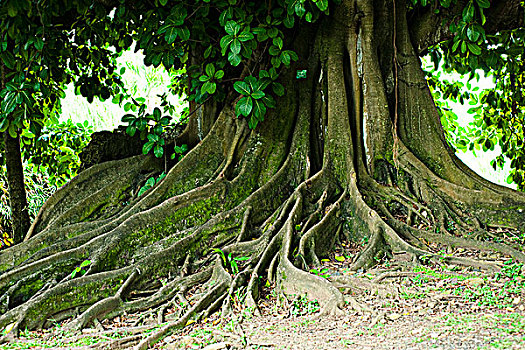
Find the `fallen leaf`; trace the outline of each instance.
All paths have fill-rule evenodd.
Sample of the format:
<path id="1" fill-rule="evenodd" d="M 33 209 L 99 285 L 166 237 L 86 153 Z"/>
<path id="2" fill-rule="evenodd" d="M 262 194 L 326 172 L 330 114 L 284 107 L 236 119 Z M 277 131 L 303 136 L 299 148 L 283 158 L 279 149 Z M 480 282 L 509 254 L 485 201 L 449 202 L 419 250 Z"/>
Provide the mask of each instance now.
<path id="1" fill-rule="evenodd" d="M 7 326 L 4 331 L 5 336 L 6 335 L 10 333 L 14 327 L 16 323 L 12 323 L 8 325 Z"/>

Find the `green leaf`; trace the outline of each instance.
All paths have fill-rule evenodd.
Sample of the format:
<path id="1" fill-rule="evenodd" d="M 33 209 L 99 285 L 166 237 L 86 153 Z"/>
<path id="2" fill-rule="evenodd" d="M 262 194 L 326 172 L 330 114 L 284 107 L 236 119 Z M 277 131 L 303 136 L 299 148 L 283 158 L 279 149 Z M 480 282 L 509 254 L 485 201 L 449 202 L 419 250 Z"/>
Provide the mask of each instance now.
<path id="1" fill-rule="evenodd" d="M 251 94 L 252 98 L 257 99 L 255 100 L 263 98 L 265 95 L 266 94 L 262 91 L 258 90 L 256 91 L 255 91 Z"/>
<path id="2" fill-rule="evenodd" d="M 165 35 L 165 39 L 168 44 L 172 44 L 176 39 L 177 37 L 179 32 L 179 28 L 175 27 L 170 27 L 166 29 Z"/>
<path id="3" fill-rule="evenodd" d="M 161 118 L 161 110 L 157 107 L 155 107 L 153 111 L 153 116 L 154 120 L 160 120 Z"/>
<path id="4" fill-rule="evenodd" d="M 469 22 L 474 18 L 475 13 L 475 9 L 472 2 L 469 2 L 469 3 L 464 9 L 462 14 L 463 20 L 464 21 L 468 23 Z"/>
<path id="5" fill-rule="evenodd" d="M 210 45 L 205 51 L 204 54 L 204 58 L 207 59 L 210 55 L 212 51 L 213 47 L 213 46 Z"/>
<path id="6" fill-rule="evenodd" d="M 477 44 L 472 43 L 468 42 L 467 44 L 470 52 L 471 52 L 475 55 L 480 55 L 482 50 L 481 49 Z"/>
<path id="7" fill-rule="evenodd" d="M 282 50 L 283 46 L 283 42 L 282 38 L 278 37 L 277 37 L 272 40 L 273 44 L 279 48 L 279 50 Z"/>
<path id="8" fill-rule="evenodd" d="M 15 124 L 11 123 L 10 124 L 8 130 L 8 132 L 11 138 L 17 138 L 18 134 L 17 133 L 17 128 Z"/>
<path id="9" fill-rule="evenodd" d="M 467 36 L 471 41 L 475 42 L 478 40 L 480 36 L 480 32 L 477 31 L 476 27 L 470 26 L 467 30 Z"/>
<path id="10" fill-rule="evenodd" d="M 308 22 L 312 22 L 313 18 L 313 14 L 311 12 L 307 12 L 309 13 L 306 13 L 305 20 Z"/>
<path id="11" fill-rule="evenodd" d="M 489 8 L 490 6 L 490 4 L 489 0 L 476 0 L 477 3 L 480 8 Z"/>
<path id="12" fill-rule="evenodd" d="M 345 260 L 346 259 L 342 256 L 335 256 L 334 259 L 339 262 L 344 262 Z"/>
<path id="13" fill-rule="evenodd" d="M 284 26 L 287 28 L 293 28 L 295 23 L 295 17 L 292 15 L 287 15 L 283 22 Z"/>
<path id="14" fill-rule="evenodd" d="M 239 33 L 240 29 L 240 25 L 238 24 L 234 21 L 228 21 L 224 27 L 226 32 L 231 35 L 235 36 Z"/>
<path id="15" fill-rule="evenodd" d="M 288 54 L 293 61 L 297 61 L 298 60 L 298 56 L 295 51 L 289 50 L 284 51 Z"/>
<path id="16" fill-rule="evenodd" d="M 485 25 L 486 21 L 486 16 L 485 18 L 484 12 L 482 8 L 480 8 L 480 9 L 481 25 Z"/>
<path id="17" fill-rule="evenodd" d="M 267 95 L 261 99 L 268 108 L 275 108 L 276 106 L 276 104 L 274 98 L 271 96 Z"/>
<path id="18" fill-rule="evenodd" d="M 168 0 L 159 0 L 159 3 L 163 6 L 165 6 L 167 4 Z"/>
<path id="19" fill-rule="evenodd" d="M 222 37 L 220 41 L 221 51 L 222 55 L 224 56 L 229 46 L 233 41 L 234 40 L 234 36 L 232 35 L 227 35 L 223 37 Z"/>
<path id="20" fill-rule="evenodd" d="M 13 2 L 9 2 L 7 6 L 8 15 L 11 17 L 16 17 L 18 13 L 17 9 L 13 6 Z"/>
<path id="21" fill-rule="evenodd" d="M 206 66 L 205 71 L 207 75 L 211 78 L 214 76 L 215 72 L 215 67 L 212 63 L 208 63 Z"/>
<path id="22" fill-rule="evenodd" d="M 280 51 L 280 50 L 277 46 L 271 45 L 273 46 L 270 46 L 269 50 L 269 54 L 273 56 L 275 56 L 279 55 Z"/>
<path id="23" fill-rule="evenodd" d="M 260 89 L 259 86 L 260 88 L 259 82 L 256 77 L 252 76 L 249 76 L 245 78 L 245 82 L 250 86 L 250 90 L 252 93 Z"/>
<path id="24" fill-rule="evenodd" d="M 254 39 L 254 37 L 252 33 L 248 31 L 243 31 L 236 37 L 242 42 L 243 42 Z"/>
<path id="25" fill-rule="evenodd" d="M 9 120 L 6 118 L 0 120 L 0 132 L 2 132 L 2 133 L 6 131 L 9 126 Z"/>
<path id="26" fill-rule="evenodd" d="M 317 7 L 322 11 L 324 12 L 324 11 L 328 10 L 328 0 L 318 0 L 316 3 Z"/>
<path id="27" fill-rule="evenodd" d="M 223 70 L 219 70 L 215 73 L 214 78 L 217 79 L 221 79 L 224 75 L 225 74 Z"/>
<path id="28" fill-rule="evenodd" d="M 273 92 L 278 96 L 283 96 L 285 92 L 285 90 L 282 84 L 275 82 L 272 85 Z"/>
<path id="29" fill-rule="evenodd" d="M 128 123 L 136 119 L 135 115 L 131 114 L 125 114 L 121 119 L 122 122 L 127 123 Z"/>
<path id="30" fill-rule="evenodd" d="M 232 18 L 232 9 L 233 8 L 229 7 L 224 11 L 222 11 L 219 17 L 219 23 L 221 26 L 225 26 L 226 21 Z"/>
<path id="31" fill-rule="evenodd" d="M 240 56 L 231 52 L 230 52 L 228 56 L 228 60 L 232 66 L 238 66 L 240 64 L 241 60 Z"/>
<path id="32" fill-rule="evenodd" d="M 149 177 L 146 182 L 145 185 L 146 187 L 150 188 L 155 185 L 155 181 L 154 177 Z"/>
<path id="33" fill-rule="evenodd" d="M 143 145 L 143 149 L 142 150 L 143 154 L 148 154 L 150 150 L 154 147 L 155 143 L 152 141 L 148 141 Z"/>
<path id="34" fill-rule="evenodd" d="M 250 117 L 248 121 L 248 125 L 250 129 L 254 129 L 256 128 L 258 124 L 258 120 L 254 117 L 252 117 L 254 116 Z"/>
<path id="35" fill-rule="evenodd" d="M 456 41 L 455 41 L 452 47 L 452 52 L 455 52 L 456 51 L 458 47 L 461 42 L 462 41 L 458 40 Z"/>
<path id="36" fill-rule="evenodd" d="M 263 121 L 266 113 L 266 108 L 262 100 L 254 100 L 253 103 L 253 114 L 259 121 Z"/>
<path id="37" fill-rule="evenodd" d="M 21 134 L 22 137 L 31 138 L 31 139 L 36 137 L 36 135 L 32 132 L 30 130 L 24 129 Z"/>
<path id="38" fill-rule="evenodd" d="M 40 51 L 42 50 L 44 45 L 44 41 L 39 37 L 37 37 L 36 36 L 34 45 L 36 49 Z"/>
<path id="39" fill-rule="evenodd" d="M 203 93 L 207 92 L 210 94 L 214 94 L 216 90 L 216 83 L 212 82 L 205 82 L 201 88 L 201 92 Z"/>
<path id="40" fill-rule="evenodd" d="M 138 129 L 134 126 L 130 125 L 126 128 L 126 132 L 129 136 L 133 137 L 135 134 L 137 130 Z"/>
<path id="41" fill-rule="evenodd" d="M 281 61 L 284 65 L 289 66 L 291 62 L 290 55 L 286 52 L 288 51 L 283 51 L 280 56 Z"/>
<path id="42" fill-rule="evenodd" d="M 241 49 L 241 43 L 238 39 L 234 39 L 232 43 L 231 44 L 230 49 L 232 53 L 236 54 L 236 55 L 240 53 Z"/>
<path id="43" fill-rule="evenodd" d="M 267 32 L 269 37 L 273 39 L 273 38 L 277 37 L 280 31 L 275 27 L 270 27 L 272 28 L 269 28 Z"/>
<path id="44" fill-rule="evenodd" d="M 295 5 L 294 9 L 297 16 L 301 18 L 306 12 L 305 8 L 304 7 L 303 3 L 299 2 L 298 1 Z"/>
<path id="45" fill-rule="evenodd" d="M 191 33 L 189 29 L 185 26 L 178 29 L 178 33 L 182 41 L 187 41 L 190 37 Z"/>
<path id="46" fill-rule="evenodd" d="M 234 83 L 234 89 L 241 94 L 246 96 L 250 95 L 251 92 L 249 84 L 243 81 L 238 81 Z"/>
<path id="47" fill-rule="evenodd" d="M 257 35 L 257 40 L 260 42 L 266 41 L 268 38 L 269 37 L 267 32 L 265 28 L 258 27 L 252 29 L 252 32 Z"/>
<path id="48" fill-rule="evenodd" d="M 154 146 L 154 153 L 155 157 L 160 158 L 163 156 L 164 150 L 162 146 L 158 144 Z"/>
<path id="49" fill-rule="evenodd" d="M 90 265 L 91 263 L 91 261 L 89 260 L 85 260 L 80 264 L 80 268 L 82 268 Z"/>
<path id="50" fill-rule="evenodd" d="M 238 115 L 242 115 L 247 116 L 251 113 L 253 106 L 253 101 L 251 97 L 247 96 L 245 96 L 238 101 L 235 108 L 236 110 L 236 114 Z"/>

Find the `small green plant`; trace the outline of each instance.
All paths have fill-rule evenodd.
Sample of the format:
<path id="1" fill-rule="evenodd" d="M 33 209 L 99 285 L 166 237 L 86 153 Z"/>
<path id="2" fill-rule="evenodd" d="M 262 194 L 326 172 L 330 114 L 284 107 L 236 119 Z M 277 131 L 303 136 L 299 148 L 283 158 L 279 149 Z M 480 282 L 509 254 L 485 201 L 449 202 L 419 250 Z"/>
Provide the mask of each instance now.
<path id="1" fill-rule="evenodd" d="M 227 257 L 224 252 L 220 249 L 214 247 L 213 251 L 219 254 L 225 266 L 230 268 L 233 274 L 235 275 L 239 273 L 239 269 L 238 262 L 246 261 L 250 259 L 249 257 L 232 257 L 232 253 L 229 253 Z"/>
<path id="2" fill-rule="evenodd" d="M 320 270 L 314 269 L 310 269 L 309 272 L 316 275 L 320 277 L 327 278 L 330 276 L 328 272 L 329 270 L 326 268 L 324 268 Z"/>
<path id="3" fill-rule="evenodd" d="M 60 187 L 72 178 L 77 175 L 79 169 L 81 164 L 79 154 L 91 139 L 91 134 L 95 131 L 87 120 L 82 123 L 75 123 L 70 120 L 59 123 L 48 122 L 40 131 L 35 134 L 29 131 L 22 133 L 21 138 L 23 154 L 23 158 L 27 161 L 26 171 L 35 174 L 40 174 L 45 173 L 48 178 L 47 182 L 53 187 Z"/>
<path id="4" fill-rule="evenodd" d="M 157 184 L 167 175 L 163 172 L 155 179 L 155 177 L 149 177 L 146 181 L 146 182 L 139 190 L 137 196 L 139 197 L 143 195 L 144 193 Z"/>
<path id="5" fill-rule="evenodd" d="M 504 277 L 507 277 L 513 279 L 519 276 L 520 273 L 523 266 L 523 263 L 514 262 L 512 259 L 505 262 L 503 267 L 500 272 L 496 273 L 495 277 L 499 280 L 500 279 Z"/>
<path id="6" fill-rule="evenodd" d="M 86 274 L 87 272 L 88 271 L 83 269 L 87 267 L 91 264 L 91 261 L 89 260 L 84 260 L 81 264 L 74 269 L 71 274 L 71 278 L 75 278 L 76 275 L 79 274 L 82 276 Z"/>
<path id="7" fill-rule="evenodd" d="M 318 312 L 320 308 L 319 302 L 316 300 L 312 300 L 308 299 L 307 295 L 303 294 L 293 299 L 290 306 L 290 314 L 295 317 L 303 316 L 308 314 L 312 314 Z"/>
<path id="8" fill-rule="evenodd" d="M 296 75 L 296 79 L 306 79 L 307 77 L 307 70 L 297 70 Z"/>
<path id="9" fill-rule="evenodd" d="M 179 146 L 176 145 L 174 148 L 174 152 L 171 156 L 171 158 L 172 160 L 176 158 L 177 158 L 177 161 L 179 161 L 183 158 L 184 154 L 188 151 L 188 146 L 185 144 L 183 144 Z"/>
<path id="10" fill-rule="evenodd" d="M 129 101 L 124 106 L 125 110 L 133 110 L 138 108 L 137 114 L 127 114 L 122 117 L 122 122 L 127 123 L 126 133 L 131 136 L 135 135 L 138 130 L 140 134 L 141 139 L 147 139 L 146 143 L 143 146 L 143 154 L 147 154 L 152 150 L 155 157 L 160 158 L 164 155 L 164 149 L 165 141 L 162 135 L 166 128 L 169 124 L 171 119 L 170 115 L 162 115 L 160 108 L 155 107 L 152 114 L 146 113 L 146 104 L 140 99 L 140 104 L 137 98 L 132 105 Z"/>

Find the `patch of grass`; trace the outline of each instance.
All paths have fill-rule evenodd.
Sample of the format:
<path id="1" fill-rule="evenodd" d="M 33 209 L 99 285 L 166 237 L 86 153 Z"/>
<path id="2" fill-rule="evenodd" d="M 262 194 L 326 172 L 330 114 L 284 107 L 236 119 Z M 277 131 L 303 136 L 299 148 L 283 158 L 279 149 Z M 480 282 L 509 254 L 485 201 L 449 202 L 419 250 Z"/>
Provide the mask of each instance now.
<path id="1" fill-rule="evenodd" d="M 425 291 L 410 291 L 404 290 L 399 292 L 399 296 L 403 299 L 407 300 L 414 299 L 422 299 L 426 298 L 428 293 Z"/>
<path id="2" fill-rule="evenodd" d="M 308 299 L 307 295 L 300 295 L 292 300 L 290 307 L 290 314 L 295 317 L 305 316 L 306 315 L 315 313 L 320 310 L 320 306 L 318 300 L 312 300 Z"/>
<path id="3" fill-rule="evenodd" d="M 523 264 L 508 260 L 504 265 L 501 271 L 495 275 L 494 281 L 496 286 L 486 284 L 475 287 L 468 287 L 458 288 L 454 290 L 454 294 L 463 296 L 464 299 L 476 303 L 481 306 L 488 306 L 500 308 L 507 308 L 512 307 L 521 302 L 521 295 L 525 287 L 525 281 L 520 275 Z"/>

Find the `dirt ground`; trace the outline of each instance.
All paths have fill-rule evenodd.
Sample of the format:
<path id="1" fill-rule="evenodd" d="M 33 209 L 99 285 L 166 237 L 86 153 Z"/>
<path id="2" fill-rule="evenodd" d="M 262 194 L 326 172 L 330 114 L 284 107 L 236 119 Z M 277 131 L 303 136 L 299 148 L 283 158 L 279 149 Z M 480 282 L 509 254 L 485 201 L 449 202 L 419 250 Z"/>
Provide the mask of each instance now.
<path id="1" fill-rule="evenodd" d="M 354 297 L 365 310 L 361 312 L 354 311 L 349 305 L 346 309 L 347 314 L 342 316 L 320 316 L 315 302 L 297 299 L 284 306 L 269 294 L 266 302 L 261 302 L 262 316 L 234 317 L 231 321 L 213 326 L 213 321 L 189 327 L 181 334 L 169 337 L 157 347 L 169 349 L 266 349 L 315 350 L 347 348 L 352 349 L 525 349 L 525 307 L 518 289 L 509 294 L 511 277 L 504 281 L 493 276 L 478 277 L 467 273 L 443 273 L 430 270 L 418 272 L 411 276 L 399 277 L 388 282 L 388 287 L 398 291 L 394 296 L 381 297 L 372 293 Z M 369 279 L 369 274 L 356 278 Z"/>
<path id="2" fill-rule="evenodd" d="M 268 283 L 263 290 L 259 303 L 260 316 L 245 307 L 242 290 L 231 297 L 233 315 L 222 318 L 219 312 L 203 320 L 191 321 L 183 329 L 174 332 L 155 344 L 155 349 L 296 349 L 300 350 L 347 349 L 525 349 L 525 270 L 522 265 L 496 256 L 494 260 L 503 268 L 499 273 L 483 273 L 474 269 L 455 266 L 395 266 L 388 262 L 370 271 L 351 272 L 345 270 L 345 257 L 336 255 L 323 261 L 323 265 L 310 271 L 320 278 L 326 278 L 337 284 L 348 298 L 343 314 L 338 316 L 321 315 L 319 303 L 305 296 L 285 296 Z M 43 332 L 22 332 L 19 339 L 0 345 L 1 349 L 83 349 L 128 348 L 133 340 L 142 339 L 160 326 L 156 309 L 148 313 L 129 315 L 99 322 L 93 329 L 85 329 L 81 335 L 68 333 L 61 323 Z M 164 322 L 177 317 L 177 307 L 166 310 Z"/>

